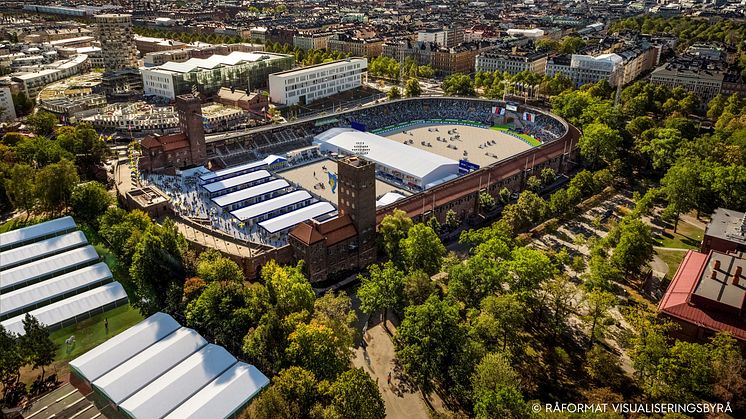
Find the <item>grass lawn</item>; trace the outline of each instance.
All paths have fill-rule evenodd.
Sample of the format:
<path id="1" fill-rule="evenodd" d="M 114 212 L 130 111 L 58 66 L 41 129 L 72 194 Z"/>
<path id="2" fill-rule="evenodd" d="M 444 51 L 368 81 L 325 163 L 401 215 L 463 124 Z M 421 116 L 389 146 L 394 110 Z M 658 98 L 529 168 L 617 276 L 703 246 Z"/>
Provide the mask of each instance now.
<path id="1" fill-rule="evenodd" d="M 0 233 L 3 233 L 17 229 L 47 221 L 55 217 L 47 215 L 31 216 L 26 219 L 26 214 L 10 219 L 4 223 L 0 224 Z"/>
<path id="2" fill-rule="evenodd" d="M 510 130 L 506 127 L 494 126 L 489 129 L 497 131 L 508 133 L 511 135 L 517 136 L 527 143 L 532 146 L 537 146 L 541 145 L 541 142 L 529 135 Z"/>
<path id="3" fill-rule="evenodd" d="M 50 333 L 50 338 L 58 347 L 55 357 L 55 361 L 60 361 L 65 363 L 79 356 L 113 336 L 129 328 L 143 319 L 138 310 L 128 304 L 116 308 L 107 312 L 99 314 L 78 323 Z M 75 335 L 75 345 L 68 354 L 65 342 L 71 335 Z M 107 336 L 104 324 L 104 318 L 108 318 L 109 332 Z"/>
<path id="4" fill-rule="evenodd" d="M 660 250 L 656 250 L 657 256 L 666 263 L 669 267 L 668 273 L 666 275 L 667 278 L 671 279 L 675 273 L 678 267 L 686 254 L 686 251 Z"/>
<path id="5" fill-rule="evenodd" d="M 656 243 L 658 246 L 665 247 L 691 249 L 698 249 L 703 237 L 703 229 L 702 229 L 680 220 L 676 233 L 673 232 L 673 226 L 666 228 L 664 233 L 656 237 Z"/>

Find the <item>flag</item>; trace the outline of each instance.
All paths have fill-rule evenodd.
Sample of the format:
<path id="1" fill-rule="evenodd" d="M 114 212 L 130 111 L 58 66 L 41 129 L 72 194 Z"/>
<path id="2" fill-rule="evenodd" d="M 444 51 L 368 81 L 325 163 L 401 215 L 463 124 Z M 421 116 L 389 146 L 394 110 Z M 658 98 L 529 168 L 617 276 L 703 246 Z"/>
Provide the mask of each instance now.
<path id="1" fill-rule="evenodd" d="M 535 117 L 535 115 L 531 113 L 527 112 L 524 112 L 523 115 L 523 120 L 530 122 L 533 122 Z"/>

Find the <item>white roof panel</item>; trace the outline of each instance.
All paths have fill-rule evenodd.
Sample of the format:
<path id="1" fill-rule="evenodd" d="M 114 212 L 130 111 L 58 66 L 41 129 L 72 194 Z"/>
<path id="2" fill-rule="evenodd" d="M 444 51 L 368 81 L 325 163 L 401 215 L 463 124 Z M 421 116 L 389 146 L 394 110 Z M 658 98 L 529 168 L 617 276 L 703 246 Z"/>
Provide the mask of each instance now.
<path id="1" fill-rule="evenodd" d="M 265 170 L 258 170 L 255 171 L 232 177 L 223 180 L 205 184 L 203 188 L 212 193 L 244 184 L 264 180 L 262 179 L 267 179 L 271 176 L 269 172 Z"/>
<path id="2" fill-rule="evenodd" d="M 335 209 L 333 205 L 327 202 L 318 202 L 299 209 L 259 223 L 259 225 L 270 233 L 274 233 L 296 225 L 301 222 L 335 211 Z"/>
<path id="3" fill-rule="evenodd" d="M 72 217 L 66 216 L 31 226 L 26 227 L 0 234 L 0 250 L 16 246 L 20 243 L 29 242 L 33 241 L 42 237 L 48 237 L 57 235 L 63 232 L 66 232 L 78 229 Z"/>
<path id="4" fill-rule="evenodd" d="M 167 314 L 160 312 L 151 316 L 70 362 L 70 366 L 91 382 L 95 380 L 145 349 L 167 336 L 181 327 L 177 321 Z"/>
<path id="5" fill-rule="evenodd" d="M 101 262 L 100 263 L 90 266 L 28 286 L 6 293 L 0 294 L 0 315 L 12 312 L 44 302 L 46 300 L 51 300 L 57 297 L 112 279 L 112 274 L 105 263 Z"/>
<path id="6" fill-rule="evenodd" d="M 194 330 L 182 327 L 131 358 L 93 382 L 94 386 L 106 395 L 114 404 L 119 404 L 176 365 L 206 345 L 207 341 Z"/>
<path id="7" fill-rule="evenodd" d="M 264 183 L 224 195 L 212 198 L 212 201 L 220 207 L 224 207 L 232 204 L 250 199 L 278 190 L 289 187 L 289 183 L 283 179 L 279 179 Z"/>
<path id="8" fill-rule="evenodd" d="M 252 205 L 230 212 L 235 217 L 242 221 L 252 219 L 264 214 L 304 201 L 313 198 L 308 191 L 301 190 L 286 194 Z"/>
<path id="9" fill-rule="evenodd" d="M 75 249 L 32 262 L 3 271 L 0 277 L 0 291 L 3 291 L 15 288 L 38 281 L 42 278 L 51 276 L 58 272 L 74 269 L 79 266 L 99 261 L 99 257 L 94 247 L 89 245 L 84 247 Z"/>
<path id="10" fill-rule="evenodd" d="M 239 362 L 215 379 L 169 414 L 165 419 L 207 419 L 228 417 L 254 397 L 265 387 L 269 384 L 270 380 L 255 367 L 251 365 Z"/>
<path id="11" fill-rule="evenodd" d="M 55 237 L 0 252 L 0 270 L 7 269 L 31 261 L 39 259 L 84 245 L 88 243 L 84 233 L 80 231 L 76 231 Z"/>
<path id="12" fill-rule="evenodd" d="M 315 137 L 313 142 L 322 146 L 329 145 L 342 150 L 348 154 L 358 154 L 355 152 L 361 148 L 366 148 L 365 158 L 388 167 L 421 179 L 425 178 L 430 174 L 444 166 L 452 166 L 457 173 L 458 167 L 458 162 L 428 151 L 419 149 L 375 134 L 344 128 L 333 128 Z"/>
<path id="13" fill-rule="evenodd" d="M 127 295 L 120 283 L 113 282 L 43 307 L 27 313 L 38 319 L 40 323 L 49 326 L 53 326 L 111 303 L 126 299 Z M 25 314 L 11 318 L 1 323 L 9 331 L 20 335 L 24 334 L 23 321 Z"/>
<path id="14" fill-rule="evenodd" d="M 222 347 L 212 344 L 208 344 L 199 351 L 195 353 L 168 371 L 127 399 L 119 405 L 122 410 L 131 416 L 139 419 L 160 418 L 168 414 L 210 382 L 236 363 L 236 359 Z"/>
<path id="15" fill-rule="evenodd" d="M 232 174 L 248 170 L 248 171 L 255 170 L 266 165 L 265 162 L 260 160 L 239 165 L 211 172 L 206 173 L 200 176 L 200 180 L 207 181 L 213 179 L 217 177 L 223 177 Z"/>

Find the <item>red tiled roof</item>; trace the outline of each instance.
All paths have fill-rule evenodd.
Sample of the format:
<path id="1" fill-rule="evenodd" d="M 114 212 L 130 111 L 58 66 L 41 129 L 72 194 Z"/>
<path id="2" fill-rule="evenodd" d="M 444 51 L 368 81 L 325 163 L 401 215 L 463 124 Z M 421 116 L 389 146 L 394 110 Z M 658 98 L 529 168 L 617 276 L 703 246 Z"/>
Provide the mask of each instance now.
<path id="1" fill-rule="evenodd" d="M 184 133 L 177 133 L 161 136 L 149 136 L 143 139 L 141 143 L 141 146 L 146 149 L 152 149 L 162 147 L 164 151 L 171 151 L 189 147 L 188 139 Z"/>
<path id="2" fill-rule="evenodd" d="M 343 215 L 317 225 L 318 231 L 325 237 L 327 246 L 330 246 L 351 238 L 358 234 L 349 215 Z"/>
<path id="3" fill-rule="evenodd" d="M 324 237 L 312 226 L 305 222 L 299 224 L 288 233 L 305 244 L 308 245 L 315 243 L 319 241 L 324 240 Z"/>
<path id="4" fill-rule="evenodd" d="M 659 311 L 668 315 L 714 331 L 727 331 L 733 334 L 737 339 L 746 340 L 746 321 L 739 318 L 737 314 L 731 314 L 712 309 L 703 309 L 690 303 L 690 297 L 708 261 L 708 255 L 690 250 L 685 256 L 665 294 L 658 306 Z"/>

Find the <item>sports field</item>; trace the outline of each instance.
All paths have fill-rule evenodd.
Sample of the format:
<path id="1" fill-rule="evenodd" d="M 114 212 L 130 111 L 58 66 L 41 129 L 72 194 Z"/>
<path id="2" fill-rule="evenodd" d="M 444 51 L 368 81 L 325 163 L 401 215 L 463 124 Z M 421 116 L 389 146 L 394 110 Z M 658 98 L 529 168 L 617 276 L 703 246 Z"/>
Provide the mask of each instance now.
<path id="1" fill-rule="evenodd" d="M 485 166 L 512 156 L 540 144 L 536 139 L 527 135 L 510 132 L 507 127 L 490 127 L 478 124 L 464 125 L 455 123 L 438 123 L 424 122 L 418 124 L 394 127 L 378 130 L 378 134 L 414 147 L 432 152 L 454 160 L 466 159 L 480 166 Z"/>

